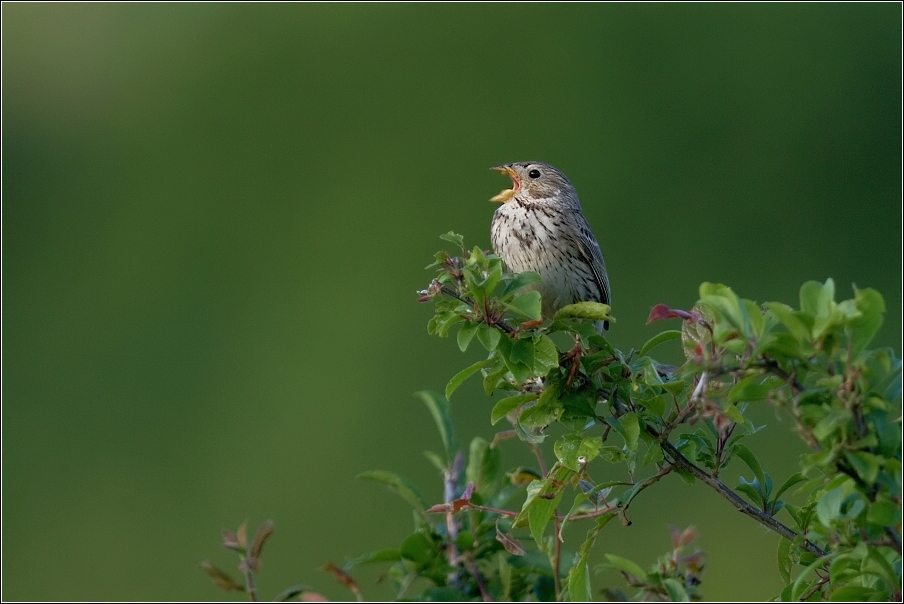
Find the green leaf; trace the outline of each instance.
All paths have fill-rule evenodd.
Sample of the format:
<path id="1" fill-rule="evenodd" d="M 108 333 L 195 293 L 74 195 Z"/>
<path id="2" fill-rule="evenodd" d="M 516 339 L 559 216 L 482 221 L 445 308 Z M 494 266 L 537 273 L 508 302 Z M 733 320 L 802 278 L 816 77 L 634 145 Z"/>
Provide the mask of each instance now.
<path id="1" fill-rule="evenodd" d="M 781 486 L 776 492 L 774 498 L 777 501 L 782 494 L 790 488 L 799 483 L 807 480 L 806 476 L 798 472 L 791 475 Z"/>
<path id="2" fill-rule="evenodd" d="M 814 322 L 812 330 L 813 338 L 818 341 L 831 330 L 845 321 L 843 315 L 836 311 L 838 306 L 834 301 L 834 295 L 835 291 L 833 279 L 829 278 L 824 284 L 819 284 L 818 291 L 811 286 L 812 291 L 808 293 L 808 303 L 813 304 L 813 295 L 815 292 L 815 308 L 812 313 L 814 318 Z"/>
<path id="3" fill-rule="evenodd" d="M 534 427 L 541 428 L 545 427 L 559 419 L 563 410 L 562 406 L 557 400 L 544 403 L 538 400 L 538 403 L 522 412 L 519 420 L 519 424 L 524 427 Z"/>
<path id="4" fill-rule="evenodd" d="M 879 598 L 873 597 L 878 593 L 876 589 L 871 587 L 865 587 L 858 585 L 848 584 L 836 590 L 829 595 L 828 601 L 833 602 L 852 602 L 879 601 L 888 599 L 884 597 Z"/>
<path id="5" fill-rule="evenodd" d="M 445 393 L 446 398 L 449 399 L 454 391 L 469 377 L 484 367 L 495 362 L 495 358 L 489 358 L 473 364 L 460 372 L 453 377 L 446 386 Z"/>
<path id="6" fill-rule="evenodd" d="M 511 347 L 507 351 L 503 351 L 503 355 L 507 352 L 509 361 L 513 363 L 520 363 L 532 369 L 534 365 L 534 352 L 533 339 L 528 337 L 512 341 Z"/>
<path id="7" fill-rule="evenodd" d="M 778 569 L 783 581 L 786 584 L 790 583 L 790 575 L 793 564 L 790 555 L 793 544 L 789 539 L 782 538 L 779 539 L 777 555 Z"/>
<path id="8" fill-rule="evenodd" d="M 803 572 L 800 573 L 793 583 L 792 586 L 789 599 L 785 600 L 783 594 L 783 601 L 798 601 L 804 593 L 816 580 L 810 578 L 814 570 L 828 563 L 839 554 L 835 553 L 830 554 L 816 559 L 809 563 Z"/>
<path id="9" fill-rule="evenodd" d="M 660 394 L 649 399 L 643 399 L 635 398 L 634 400 L 656 416 L 661 417 L 665 412 L 667 404 L 666 397 Z"/>
<path id="10" fill-rule="evenodd" d="M 415 486 L 407 480 L 391 472 L 379 470 L 370 470 L 360 474 L 355 478 L 367 480 L 372 480 L 383 484 L 411 505 L 418 511 L 422 513 L 426 510 L 426 505 L 423 498 Z"/>
<path id="11" fill-rule="evenodd" d="M 644 486 L 644 481 L 638 481 L 632 485 L 630 489 L 628 489 L 620 495 L 619 500 L 623 509 L 627 509 L 627 508 L 636 496 L 640 493 Z M 692 482 L 688 484 L 693 484 Z"/>
<path id="12" fill-rule="evenodd" d="M 887 559 L 875 548 L 870 548 L 859 569 L 861 574 L 871 574 L 882 578 L 890 585 L 896 584 L 900 585 L 901 580 L 898 574 Z M 900 560 L 899 556 L 895 561 L 896 565 Z"/>
<path id="13" fill-rule="evenodd" d="M 472 322 L 465 322 L 459 329 L 457 335 L 457 344 L 462 352 L 466 351 L 473 337 L 478 331 L 481 324 Z"/>
<path id="14" fill-rule="evenodd" d="M 566 467 L 575 472 L 580 472 L 580 465 L 578 458 L 583 457 L 587 463 L 598 456 L 603 445 L 601 437 L 592 437 L 582 438 L 581 436 L 573 434 L 567 434 L 558 440 L 554 446 L 554 452 L 558 460 Z"/>
<path id="15" fill-rule="evenodd" d="M 661 449 L 656 443 L 648 445 L 648 449 L 642 461 L 642 465 L 645 466 L 651 463 L 657 463 L 663 460 L 664 456 Z"/>
<path id="16" fill-rule="evenodd" d="M 752 375 L 741 379 L 732 387 L 728 394 L 728 402 L 744 402 L 762 400 L 766 399 L 772 391 L 776 385 L 774 381 L 759 375 Z"/>
<path id="17" fill-rule="evenodd" d="M 748 481 L 743 476 L 738 478 L 740 483 L 735 489 L 745 494 L 758 508 L 762 509 L 764 506 L 764 499 L 762 494 L 760 491 L 759 483 L 755 478 L 752 482 Z"/>
<path id="18" fill-rule="evenodd" d="M 541 299 L 539 291 L 531 291 L 517 296 L 505 306 L 530 320 L 537 320 L 541 318 Z"/>
<path id="19" fill-rule="evenodd" d="M 597 519 L 593 527 L 589 530 L 585 539 L 579 550 L 577 559 L 569 572 L 566 582 L 570 601 L 577 602 L 589 602 L 592 598 L 591 586 L 589 577 L 588 560 L 590 551 L 600 531 L 616 514 L 605 514 Z"/>
<path id="20" fill-rule="evenodd" d="M 763 471 L 758 461 L 751 451 L 742 443 L 735 443 L 732 447 L 733 454 L 740 458 L 754 473 L 760 485 L 766 485 L 766 480 Z"/>
<path id="21" fill-rule="evenodd" d="M 464 247 L 463 236 L 451 231 L 447 232 L 447 233 L 440 235 L 440 239 L 450 242 L 462 248 Z"/>
<path id="22" fill-rule="evenodd" d="M 762 309 L 754 302 L 746 299 L 742 299 L 741 302 L 749 320 L 752 333 L 754 336 L 759 337 L 762 335 L 764 326 L 764 319 Z"/>
<path id="23" fill-rule="evenodd" d="M 409 560 L 420 566 L 425 566 L 434 560 L 438 553 L 436 545 L 424 535 L 420 532 L 409 535 L 401 545 L 399 552 L 402 558 Z"/>
<path id="24" fill-rule="evenodd" d="M 831 527 L 831 523 L 841 515 L 841 508 L 843 501 L 843 491 L 841 487 L 837 487 L 828 491 L 821 496 L 817 504 L 816 509 L 817 516 L 822 524 L 827 527 Z"/>
<path id="25" fill-rule="evenodd" d="M 901 509 L 892 502 L 884 499 L 879 499 L 871 504 L 867 512 L 867 521 L 872 524 L 883 526 L 892 526 L 895 522 L 901 518 Z"/>
<path id="26" fill-rule="evenodd" d="M 819 301 L 823 290 L 823 284 L 815 281 L 808 281 L 801 286 L 800 291 L 800 304 L 801 310 L 809 314 L 815 318 L 818 314 L 820 305 Z"/>
<path id="27" fill-rule="evenodd" d="M 502 275 L 502 268 L 501 264 L 492 264 L 485 274 L 485 278 L 476 284 L 476 287 L 481 288 L 482 297 L 485 298 L 491 296 L 500 280 Z"/>
<path id="28" fill-rule="evenodd" d="M 680 396 L 685 389 L 687 385 L 685 381 L 676 379 L 671 381 L 664 381 L 661 385 L 666 391 L 674 396 Z"/>
<path id="29" fill-rule="evenodd" d="M 690 600 L 682 584 L 675 579 L 671 578 L 667 578 L 663 580 L 663 584 L 667 591 L 668 592 L 670 601 L 675 602 L 689 602 Z"/>
<path id="30" fill-rule="evenodd" d="M 445 472 L 447 469 L 446 465 L 447 463 L 440 455 L 432 451 L 424 451 L 423 454 L 434 467 L 441 473 Z"/>
<path id="31" fill-rule="evenodd" d="M 534 498 L 527 510 L 528 523 L 530 528 L 531 534 L 539 547 L 543 542 L 543 535 L 548 524 L 555 512 L 557 506 L 564 492 L 560 490 L 552 499 L 546 499 L 538 496 Z M 528 485 L 528 494 L 535 484 L 542 489 L 547 481 L 535 481 Z"/>
<path id="32" fill-rule="evenodd" d="M 495 494 L 500 484 L 501 474 L 501 460 L 499 450 L 490 446 L 486 440 L 480 437 L 476 437 L 471 441 L 466 472 L 466 483 L 474 483 L 476 491 L 486 500 Z"/>
<path id="33" fill-rule="evenodd" d="M 708 284 L 704 283 L 700 288 L 701 296 L 699 303 L 714 311 L 723 318 L 741 334 L 745 341 L 750 335 L 750 323 L 746 308 L 740 301 L 736 294 L 728 286 Z"/>
<path id="34" fill-rule="evenodd" d="M 453 426 L 450 415 L 449 404 L 447 400 L 437 393 L 425 390 L 415 393 L 429 409 L 434 419 L 443 442 L 447 460 L 452 460 L 455 456 L 458 450 L 458 445 L 454 435 Z"/>
<path id="35" fill-rule="evenodd" d="M 526 271 L 516 275 L 515 278 L 508 282 L 504 287 L 499 297 L 503 297 L 520 289 L 532 284 L 541 282 L 542 280 L 539 274 L 531 271 Z"/>
<path id="36" fill-rule="evenodd" d="M 558 310 L 555 315 L 555 319 L 575 318 L 596 320 L 612 320 L 610 316 L 610 305 L 594 302 L 578 302 L 578 303 L 567 305 Z"/>
<path id="37" fill-rule="evenodd" d="M 644 356 L 652 349 L 661 344 L 670 340 L 681 338 L 681 330 L 668 330 L 660 333 L 647 340 L 639 352 L 637 356 Z"/>
<path id="38" fill-rule="evenodd" d="M 478 339 L 490 353 L 495 350 L 500 340 L 501 334 L 498 329 L 491 327 L 484 323 L 479 326 L 477 334 Z"/>
<path id="39" fill-rule="evenodd" d="M 852 331 L 851 342 L 851 353 L 855 356 L 861 352 L 871 341 L 883 322 L 885 310 L 885 305 L 883 297 L 876 290 L 869 288 L 861 290 L 855 288 L 855 303 L 862 316 L 851 320 L 850 325 Z"/>
<path id="40" fill-rule="evenodd" d="M 845 426 L 850 418 L 849 412 L 840 408 L 839 410 L 833 410 L 819 421 L 813 429 L 813 436 L 820 441 L 824 440 L 835 431 L 843 426 Z"/>
<path id="41" fill-rule="evenodd" d="M 562 384 L 559 381 L 549 380 L 545 389 L 534 406 L 529 408 L 522 413 L 519 423 L 524 426 L 545 427 L 559 418 L 563 410 L 563 405 L 560 396 Z"/>
<path id="42" fill-rule="evenodd" d="M 522 384 L 533 375 L 530 367 L 517 359 L 530 356 L 525 349 L 528 344 L 520 344 L 508 337 L 504 337 L 499 340 L 498 350 L 506 366 L 518 384 Z"/>
<path id="43" fill-rule="evenodd" d="M 399 561 L 401 557 L 400 551 L 396 549 L 383 549 L 360 556 L 351 562 L 352 566 L 359 566 L 367 564 L 383 562 L 392 562 Z"/>
<path id="44" fill-rule="evenodd" d="M 640 427 L 637 414 L 633 412 L 628 412 L 621 416 L 620 421 L 623 431 L 624 431 L 623 436 L 625 439 L 628 450 L 632 451 L 636 450 L 638 438 L 640 431 Z"/>
<path id="45" fill-rule="evenodd" d="M 579 558 L 570 569 L 567 578 L 567 585 L 570 602 L 588 602 L 592 601 L 592 592 L 587 561 Z"/>
<path id="46" fill-rule="evenodd" d="M 555 344 L 552 339 L 545 335 L 539 335 L 534 337 L 534 372 L 539 375 L 544 375 L 551 369 L 559 365 L 558 352 Z"/>
<path id="47" fill-rule="evenodd" d="M 871 485 L 876 480 L 879 470 L 879 462 L 875 455 L 867 452 L 859 451 L 845 451 L 844 455 L 848 462 L 853 466 L 857 473 L 866 483 Z"/>
<path id="48" fill-rule="evenodd" d="M 535 400 L 539 395 L 536 393 L 528 393 L 524 394 L 520 394 L 504 398 L 498 401 L 491 412 L 491 423 L 495 425 L 499 420 L 505 417 L 508 413 L 530 401 Z"/>
<path id="49" fill-rule="evenodd" d="M 625 460 L 626 455 L 622 447 L 610 446 L 604 446 L 600 452 L 600 456 L 607 462 L 612 464 L 619 463 Z"/>
<path id="50" fill-rule="evenodd" d="M 497 355 L 493 355 L 494 357 L 495 365 L 490 369 L 488 371 L 483 380 L 483 386 L 487 396 L 492 396 L 503 377 L 507 372 L 507 368 L 503 360 Z M 508 383 L 503 381 L 503 385 Z"/>
<path id="51" fill-rule="evenodd" d="M 736 423 L 740 425 L 746 425 L 747 422 L 746 419 L 736 405 L 732 404 L 728 404 L 723 410 L 723 411 L 727 417 Z"/>
<path id="52" fill-rule="evenodd" d="M 641 567 L 631 560 L 616 555 L 606 553 L 604 555 L 611 567 L 630 575 L 644 582 L 648 582 L 649 578 L 646 572 Z"/>

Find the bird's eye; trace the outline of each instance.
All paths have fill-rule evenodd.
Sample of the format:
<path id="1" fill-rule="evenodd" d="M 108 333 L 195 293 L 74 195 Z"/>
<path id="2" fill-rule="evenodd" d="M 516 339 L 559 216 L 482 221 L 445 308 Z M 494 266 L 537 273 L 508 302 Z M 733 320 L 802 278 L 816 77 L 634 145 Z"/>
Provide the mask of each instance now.
<path id="1" fill-rule="evenodd" d="M 536 169 L 533 169 L 529 171 L 529 177 L 533 179 L 539 178 L 541 175 L 540 171 Z"/>

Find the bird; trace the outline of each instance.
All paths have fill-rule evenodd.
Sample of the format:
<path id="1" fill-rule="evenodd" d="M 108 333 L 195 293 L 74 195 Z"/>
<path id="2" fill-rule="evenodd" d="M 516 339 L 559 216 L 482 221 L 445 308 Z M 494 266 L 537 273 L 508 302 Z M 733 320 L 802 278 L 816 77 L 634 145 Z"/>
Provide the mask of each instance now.
<path id="1" fill-rule="evenodd" d="M 489 201 L 501 203 L 494 213 L 491 225 L 491 240 L 494 253 L 500 257 L 508 270 L 515 273 L 532 271 L 540 274 L 541 282 L 532 286 L 541 294 L 541 314 L 544 319 L 552 318 L 559 309 L 573 303 L 591 301 L 611 305 L 611 289 L 602 251 L 583 213 L 575 188 L 561 171 L 543 162 L 527 161 L 500 165 L 490 168 L 510 176 L 513 188 L 503 190 Z M 609 328 L 609 321 L 596 321 L 595 326 L 600 335 Z"/>

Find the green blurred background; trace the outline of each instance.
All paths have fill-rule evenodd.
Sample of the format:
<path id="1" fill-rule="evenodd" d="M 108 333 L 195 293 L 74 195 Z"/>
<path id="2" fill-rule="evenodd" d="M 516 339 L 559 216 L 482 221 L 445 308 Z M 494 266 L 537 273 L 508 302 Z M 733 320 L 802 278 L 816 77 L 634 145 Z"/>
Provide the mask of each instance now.
<path id="1" fill-rule="evenodd" d="M 524 159 L 546 160 L 570 175 L 605 253 L 614 292 L 615 346 L 639 346 L 658 329 L 643 324 L 654 303 L 691 306 L 703 280 L 725 282 L 746 298 L 794 302 L 803 281 L 834 277 L 840 297 L 850 297 L 850 283 L 877 288 L 887 299 L 888 317 L 876 343 L 901 350 L 901 8 L 898 4 L 688 5 L 380 5 L 2 4 L 3 382 L 2 498 L 3 598 L 18 600 L 200 600 L 224 598 L 197 566 L 205 557 L 232 569 L 233 559 L 219 547 L 220 528 L 272 518 L 276 523 L 258 583 L 265 598 L 294 582 L 307 582 L 334 599 L 350 595 L 317 567 L 399 543 L 412 526 L 408 508 L 376 485 L 353 479 L 363 469 L 391 469 L 419 483 L 430 501 L 441 500 L 440 484 L 421 451 L 441 448 L 431 418 L 412 392 L 438 388 L 478 356 L 425 333 L 431 309 L 413 302 L 443 231 L 456 230 L 470 243 L 489 247 L 490 197 L 507 185 L 489 166 Z M 759 600 L 779 593 L 775 537 L 709 492 L 671 477 L 634 502 L 631 527 L 608 527 L 595 547 L 649 564 L 669 547 L 667 524 L 698 526 L 708 558 L 705 598 Z M 763 409 L 768 428 L 748 441 L 778 481 L 788 477 L 799 448 L 779 417 Z M 457 392 L 453 403 L 460 439 L 492 435 L 488 402 L 475 382 Z M 370 598 L 388 597 L 374 570 L 357 575 Z M 516 442 L 502 450 L 510 466 L 520 458 Z M 595 584 L 622 585 L 617 576 L 603 574 Z"/>

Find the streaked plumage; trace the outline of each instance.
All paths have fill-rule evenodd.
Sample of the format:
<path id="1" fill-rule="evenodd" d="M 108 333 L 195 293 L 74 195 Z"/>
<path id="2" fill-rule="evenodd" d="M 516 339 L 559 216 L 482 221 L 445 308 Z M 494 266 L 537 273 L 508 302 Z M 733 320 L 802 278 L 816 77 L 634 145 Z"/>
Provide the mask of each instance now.
<path id="1" fill-rule="evenodd" d="M 538 162 L 518 162 L 492 168 L 510 176 L 514 186 L 491 199 L 503 203 L 494 214 L 491 229 L 491 239 L 494 252 L 501 257 L 509 270 L 516 273 L 530 270 L 540 274 L 543 282 L 536 286 L 541 295 L 543 318 L 551 318 L 562 306 L 583 301 L 592 301 L 611 304 L 611 291 L 602 252 L 582 212 L 577 193 L 565 175 L 551 166 Z M 598 332 L 608 329 L 608 321 L 596 323 Z"/>

